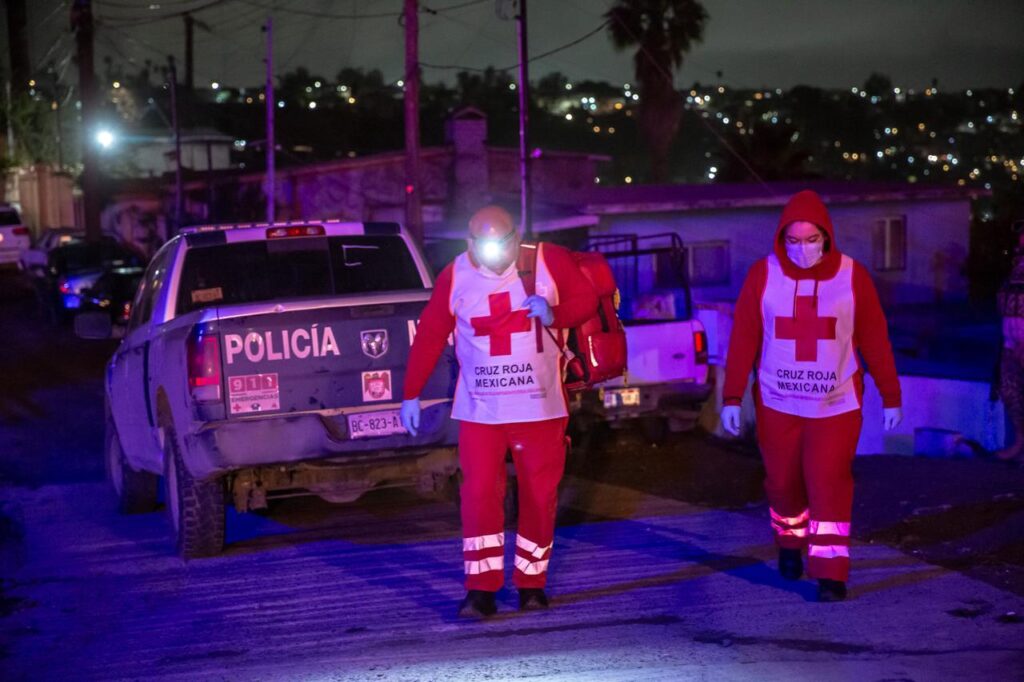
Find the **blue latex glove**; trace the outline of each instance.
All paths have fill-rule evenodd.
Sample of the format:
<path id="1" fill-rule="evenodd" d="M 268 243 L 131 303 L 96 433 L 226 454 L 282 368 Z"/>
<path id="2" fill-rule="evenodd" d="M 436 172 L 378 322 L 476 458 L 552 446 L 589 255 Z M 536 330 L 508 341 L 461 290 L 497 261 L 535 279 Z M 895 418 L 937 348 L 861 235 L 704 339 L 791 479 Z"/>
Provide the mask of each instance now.
<path id="1" fill-rule="evenodd" d="M 408 400 L 404 400 L 401 405 L 400 412 L 400 420 L 403 427 L 413 436 L 417 436 L 420 423 L 421 412 L 420 403 L 418 398 Z"/>
<path id="2" fill-rule="evenodd" d="M 741 433 L 741 408 L 738 406 L 733 406 L 724 406 L 721 411 L 721 423 L 724 430 L 733 436 L 738 437 Z"/>
<path id="3" fill-rule="evenodd" d="M 883 408 L 883 423 L 885 431 L 890 431 L 897 427 L 901 423 L 903 418 L 902 409 L 898 407 L 894 408 Z"/>
<path id="4" fill-rule="evenodd" d="M 550 326 L 554 321 L 554 314 L 552 308 L 545 298 L 536 294 L 529 297 L 524 301 L 523 309 L 529 309 L 528 318 L 539 318 L 541 322 L 544 326 Z"/>

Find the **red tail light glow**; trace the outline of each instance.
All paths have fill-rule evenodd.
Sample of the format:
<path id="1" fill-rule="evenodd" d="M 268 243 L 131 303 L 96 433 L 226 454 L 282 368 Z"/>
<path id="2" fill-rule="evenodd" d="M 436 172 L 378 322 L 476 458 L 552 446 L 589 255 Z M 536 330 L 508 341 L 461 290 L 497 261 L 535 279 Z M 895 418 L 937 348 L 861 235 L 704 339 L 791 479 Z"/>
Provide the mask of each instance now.
<path id="1" fill-rule="evenodd" d="M 59 282 L 59 291 L 63 294 L 68 294 L 72 293 L 71 287 L 68 281 L 62 278 Z"/>
<path id="2" fill-rule="evenodd" d="M 221 395 L 221 372 L 219 335 L 207 332 L 201 327 L 197 327 L 195 332 L 189 337 L 187 345 L 187 360 L 189 385 L 193 396 L 196 400 L 219 400 Z"/>
<path id="3" fill-rule="evenodd" d="M 694 331 L 694 341 L 695 361 L 699 364 L 706 364 L 708 361 L 708 352 L 706 332 L 702 330 L 700 331 Z"/>
<path id="4" fill-rule="evenodd" d="M 12 230 L 14 235 L 19 236 L 29 236 L 29 229 L 26 227 L 17 227 Z"/>
<path id="5" fill-rule="evenodd" d="M 300 226 L 287 226 L 268 228 L 265 235 L 269 239 L 295 237 L 318 236 L 323 236 L 325 232 L 322 225 L 304 225 Z"/>

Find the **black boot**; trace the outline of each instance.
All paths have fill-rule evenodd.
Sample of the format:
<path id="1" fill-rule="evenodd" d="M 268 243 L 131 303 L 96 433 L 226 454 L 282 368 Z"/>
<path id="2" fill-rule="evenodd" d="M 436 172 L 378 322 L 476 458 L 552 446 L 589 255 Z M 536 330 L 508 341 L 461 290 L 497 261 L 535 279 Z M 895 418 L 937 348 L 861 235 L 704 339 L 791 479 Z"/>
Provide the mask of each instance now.
<path id="1" fill-rule="evenodd" d="M 497 610 L 494 592 L 478 590 L 469 590 L 460 604 L 458 611 L 458 616 L 462 618 L 485 618 L 494 615 Z"/>
<path id="2" fill-rule="evenodd" d="M 549 604 L 548 598 L 543 589 L 535 588 L 521 588 L 519 591 L 519 608 L 521 611 L 544 610 L 548 608 Z"/>
<path id="3" fill-rule="evenodd" d="M 780 548 L 778 558 L 778 567 L 780 575 L 787 580 L 799 580 L 803 574 L 803 566 L 801 550 L 797 549 L 792 549 Z"/>
<path id="4" fill-rule="evenodd" d="M 827 579 L 820 579 L 818 582 L 818 601 L 823 602 L 834 602 L 846 600 L 847 595 L 846 582 Z"/>

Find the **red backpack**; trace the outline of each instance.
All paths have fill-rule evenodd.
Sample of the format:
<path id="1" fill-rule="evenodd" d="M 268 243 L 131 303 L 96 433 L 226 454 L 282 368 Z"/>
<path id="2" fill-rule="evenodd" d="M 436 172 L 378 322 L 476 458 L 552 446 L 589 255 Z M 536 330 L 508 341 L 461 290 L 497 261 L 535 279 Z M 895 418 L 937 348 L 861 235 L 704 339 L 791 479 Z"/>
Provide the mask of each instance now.
<path id="1" fill-rule="evenodd" d="M 591 387 L 597 383 L 624 375 L 626 368 L 626 338 L 624 329 L 617 315 L 615 301 L 618 290 L 611 268 L 603 255 L 596 252 L 571 252 L 574 261 L 581 272 L 591 285 L 598 298 L 598 306 L 594 315 L 578 326 L 569 330 L 567 344 L 562 348 L 567 360 L 565 387 L 571 391 L 580 391 Z M 536 261 L 538 250 L 537 245 L 523 243 L 519 265 L 519 271 L 527 296 L 534 295 L 536 287 Z M 554 336 L 549 329 L 543 328 L 553 340 Z M 537 334 L 541 334 L 542 325 L 537 324 Z"/>

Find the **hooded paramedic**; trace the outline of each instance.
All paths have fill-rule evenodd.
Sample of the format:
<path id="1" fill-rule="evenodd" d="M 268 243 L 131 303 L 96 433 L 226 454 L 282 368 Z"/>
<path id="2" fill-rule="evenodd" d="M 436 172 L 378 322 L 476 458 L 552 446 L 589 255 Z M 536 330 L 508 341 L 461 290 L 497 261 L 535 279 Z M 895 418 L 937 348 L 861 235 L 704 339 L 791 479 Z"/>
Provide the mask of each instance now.
<path id="1" fill-rule="evenodd" d="M 460 491 L 466 595 L 458 615 L 473 617 L 490 616 L 496 612 L 495 592 L 504 585 L 504 503 L 506 480 L 506 453 L 511 450 L 519 484 L 519 520 L 515 544 L 513 581 L 519 592 L 520 610 L 547 608 L 546 577 L 552 550 L 558 485 L 564 471 L 568 406 L 563 380 L 564 330 L 575 327 L 594 315 L 598 302 L 596 294 L 573 260 L 570 251 L 552 244 L 521 244 L 511 216 L 503 209 L 493 206 L 479 210 L 469 221 L 468 249 L 441 272 L 421 317 L 408 362 L 401 415 L 403 425 L 414 435 L 419 426 L 420 408 L 418 397 L 453 332 L 459 372 L 451 416 L 460 421 L 459 458 L 463 479 Z M 528 295 L 526 281 L 534 282 L 535 293 Z"/>
<path id="2" fill-rule="evenodd" d="M 727 360 L 722 415 L 723 427 L 735 436 L 740 434 L 740 405 L 752 368 L 755 372 L 754 387 L 758 442 L 764 459 L 771 524 L 779 551 L 779 570 L 784 578 L 795 580 L 803 575 L 803 550 L 808 554 L 807 574 L 818 580 L 819 601 L 844 600 L 849 570 L 850 523 L 853 491 L 852 463 L 862 424 L 863 372 L 857 353 L 863 357 L 882 397 L 884 427 L 889 431 L 902 421 L 901 393 L 884 315 L 875 288 L 865 267 L 840 251 L 829 214 L 819 195 L 806 189 L 792 197 L 784 209 L 774 239 L 772 253 L 751 266 L 737 301 Z"/>

